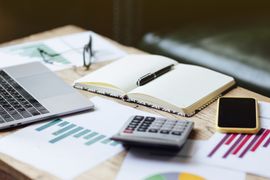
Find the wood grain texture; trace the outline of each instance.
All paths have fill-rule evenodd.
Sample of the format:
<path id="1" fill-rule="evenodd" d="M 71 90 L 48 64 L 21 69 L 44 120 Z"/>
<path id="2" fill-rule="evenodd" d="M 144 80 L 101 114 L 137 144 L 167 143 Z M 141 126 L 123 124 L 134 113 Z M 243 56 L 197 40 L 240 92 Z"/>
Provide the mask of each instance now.
<path id="1" fill-rule="evenodd" d="M 21 162 L 13 158 L 3 154 L 0 154 L 0 179 L 58 179 L 48 172 L 45 172 L 29 165 Z M 214 122 L 216 111 L 216 101 L 192 117 L 186 118 L 195 122 L 195 129 L 191 135 L 191 139 L 196 139 L 207 140 L 215 131 L 214 126 Z M 104 180 L 115 179 L 126 154 L 126 152 L 123 152 L 88 171 L 83 173 L 76 178 L 76 180 L 86 180 L 91 179 Z M 64 35 L 85 31 L 77 26 L 67 26 L 48 31 L 28 37 L 3 44 L 3 46 L 49 38 Z M 95 63 L 88 72 L 82 67 L 73 68 L 56 72 L 67 84 L 72 84 L 74 80 L 79 78 L 111 62 Z M 90 92 L 80 91 L 80 92 L 87 97 L 100 96 L 137 109 L 155 114 L 177 119 L 183 119 L 183 117 L 154 109 L 131 103 L 124 102 L 118 99 L 110 97 L 95 94 Z M 236 87 L 224 96 L 253 97 L 258 99 L 258 100 L 270 102 L 270 99 L 266 97 L 250 91 L 240 87 Z M 131 47 L 123 46 L 109 39 L 108 40 L 129 53 L 145 53 L 143 52 Z M 247 180 L 259 180 L 266 179 L 254 175 L 247 175 Z M 0 132 L 0 138 L 15 131 L 21 128 L 18 128 L 11 131 Z"/>

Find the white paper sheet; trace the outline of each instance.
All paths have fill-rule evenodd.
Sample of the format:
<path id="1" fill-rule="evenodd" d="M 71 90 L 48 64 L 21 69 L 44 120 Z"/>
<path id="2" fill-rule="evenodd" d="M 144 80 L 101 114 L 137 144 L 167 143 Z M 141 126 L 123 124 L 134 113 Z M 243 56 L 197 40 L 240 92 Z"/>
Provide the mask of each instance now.
<path id="1" fill-rule="evenodd" d="M 199 162 L 206 163 L 213 165 L 218 166 L 239 170 L 267 177 L 270 177 L 270 167 L 268 163 L 270 162 L 270 128 L 269 124 L 270 120 L 270 103 L 260 102 L 259 105 L 261 126 L 262 128 L 259 134 L 255 135 L 229 134 L 215 133 L 211 139 L 206 143 L 204 147 L 199 150 L 192 159 Z"/>
<path id="2" fill-rule="evenodd" d="M 31 61 L 40 61 L 44 63 L 47 67 L 54 71 L 72 67 L 73 66 L 83 66 L 83 48 L 89 41 L 90 33 L 92 37 L 92 44 L 93 50 L 95 57 L 94 63 L 103 61 L 116 59 L 126 55 L 126 53 L 94 32 L 88 31 L 89 32 L 77 33 L 70 35 L 62 36 L 55 38 L 27 43 L 11 46 L 0 48 L 0 52 L 18 56 L 21 57 L 25 57 L 22 59 L 10 60 L 17 63 L 14 64 L 20 64 L 25 63 Z M 45 55 L 47 62 L 42 59 L 41 55 L 38 50 L 38 48 L 48 53 L 53 54 L 61 54 L 54 57 L 52 57 Z M 0 53 L 0 68 L 5 67 L 10 65 L 9 60 L 11 59 L 2 58 Z"/>
<path id="3" fill-rule="evenodd" d="M 201 180 L 205 179 L 210 180 L 221 180 L 236 179 L 238 180 L 245 179 L 245 173 L 226 169 L 225 168 L 221 169 L 222 168 L 191 162 L 185 158 L 179 158 L 180 156 L 163 156 L 165 155 L 144 151 L 146 150 L 131 149 L 123 163 L 117 178 L 119 180 L 161 180 L 159 179 L 168 180 L 191 179 L 196 179 Z M 184 150 L 180 154 L 183 156 L 189 156 L 192 151 L 191 149 L 197 148 L 202 146 L 205 142 L 188 141 L 186 145 L 193 148 Z"/>
<path id="4" fill-rule="evenodd" d="M 31 63 L 29 62 L 34 62 L 35 60 L 31 58 L 31 59 L 17 55 L 13 54 L 9 54 L 5 53 L 0 50 L 0 68 L 16 65 L 28 62 Z"/>
<path id="5" fill-rule="evenodd" d="M 95 97 L 90 100 L 95 104 L 95 111 L 65 118 L 58 122 L 54 121 L 32 125 L 0 139 L 0 152 L 9 155 L 16 159 L 29 164 L 35 167 L 48 172 L 63 179 L 70 179 L 92 168 L 103 161 L 117 154 L 123 150 L 122 145 L 107 139 L 117 132 L 124 123 L 130 116 L 138 114 L 145 115 L 150 115 L 150 114 L 107 100 L 97 97 Z M 94 137 L 90 138 L 92 133 L 97 133 Z M 91 131 L 83 135 L 83 133 L 89 130 Z M 56 124 L 48 124 L 54 122 Z M 86 136 L 90 139 L 85 139 Z"/>

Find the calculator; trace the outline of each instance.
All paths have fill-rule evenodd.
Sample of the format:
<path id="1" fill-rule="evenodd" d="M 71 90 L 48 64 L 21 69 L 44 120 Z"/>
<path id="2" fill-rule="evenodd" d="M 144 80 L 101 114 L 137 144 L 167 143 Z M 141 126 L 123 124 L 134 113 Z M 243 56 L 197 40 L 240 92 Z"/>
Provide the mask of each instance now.
<path id="1" fill-rule="evenodd" d="M 150 146 L 158 148 L 170 148 L 179 149 L 183 146 L 192 130 L 194 125 L 193 121 L 183 120 L 176 120 L 157 117 L 143 116 L 137 115 L 129 118 L 128 120 L 116 135 L 114 135 L 111 139 L 122 143 L 129 146 Z"/>

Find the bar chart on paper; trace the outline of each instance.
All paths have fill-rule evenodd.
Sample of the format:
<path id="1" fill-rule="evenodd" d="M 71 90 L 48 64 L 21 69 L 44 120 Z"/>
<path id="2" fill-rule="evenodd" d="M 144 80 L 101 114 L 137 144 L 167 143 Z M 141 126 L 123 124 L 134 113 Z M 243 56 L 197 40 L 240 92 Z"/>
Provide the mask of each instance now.
<path id="1" fill-rule="evenodd" d="M 115 146 L 119 145 L 119 143 L 115 141 L 110 140 L 110 138 L 105 135 L 102 134 L 89 129 L 78 126 L 76 124 L 65 121 L 61 119 L 56 119 L 41 126 L 35 129 L 38 132 L 46 131 L 50 131 L 51 133 L 51 138 L 48 142 L 52 144 L 58 143 L 67 139 L 74 141 L 78 140 L 79 138 L 83 139 L 82 143 L 87 146 L 93 145 L 97 143 L 99 143 L 105 145 Z"/>
<path id="2" fill-rule="evenodd" d="M 264 102 L 259 102 L 259 114 L 260 124 L 261 128 L 258 133 L 254 134 L 230 134 L 216 133 L 209 139 L 205 145 L 196 152 L 195 156 L 197 161 L 210 164 L 246 172 L 263 176 L 270 178 L 270 170 L 269 166 L 270 158 L 269 153 L 270 155 L 270 103 Z"/>
<path id="3" fill-rule="evenodd" d="M 217 144 L 215 144 L 213 148 L 209 153 L 207 156 L 210 158 L 216 155 L 217 154 L 224 159 L 228 158 L 230 156 L 234 156 L 238 158 L 244 158 L 248 154 L 253 155 L 251 154 L 256 154 L 259 149 L 267 149 L 267 147 L 270 153 L 270 145 L 269 147 L 270 141 L 270 136 L 269 138 L 270 129 L 266 129 L 262 128 L 258 133 L 254 135 L 248 134 L 226 134 L 219 140 Z"/>
<path id="4" fill-rule="evenodd" d="M 71 62 L 64 57 L 53 49 L 44 43 L 39 42 L 41 43 L 39 43 L 15 47 L 14 48 L 10 48 L 9 50 L 11 53 L 27 57 L 32 58 L 38 58 L 42 61 L 42 57 L 39 51 L 40 50 L 42 50 L 47 53 L 51 55 L 47 57 L 48 61 L 48 63 L 52 63 L 50 64 L 56 63 L 65 65 L 66 64 L 70 64 Z"/>
<path id="5" fill-rule="evenodd" d="M 61 70 L 62 69 L 69 68 L 73 65 L 82 65 L 80 60 L 82 55 L 82 50 L 83 46 L 81 47 L 74 47 L 73 48 L 72 43 L 67 43 L 61 38 L 52 38 L 54 39 L 50 39 L 46 40 L 20 44 L 18 45 L 1 48 L 0 51 L 1 52 L 23 58 L 23 60 L 17 62 L 18 64 L 36 61 L 42 62 L 43 64 L 53 71 Z"/>
<path id="6" fill-rule="evenodd" d="M 21 129 L 12 134 L 0 139 L 0 152 L 8 155 L 14 158 L 31 165 L 39 169 L 44 170 L 53 174 L 61 179 L 70 179 L 90 169 L 108 159 L 118 154 L 124 150 L 123 146 L 117 142 L 110 140 L 110 137 L 116 133 L 121 125 L 125 122 L 127 118 L 134 114 L 148 115 L 145 113 L 119 104 L 111 101 L 96 97 L 95 97 L 90 100 L 95 104 L 96 110 L 62 118 L 60 118 L 46 122 L 42 122 Z"/>
<path id="7" fill-rule="evenodd" d="M 270 170 L 268 165 L 270 160 L 270 129 L 266 128 L 261 128 L 257 134 L 226 134 L 216 133 L 209 141 L 204 148 L 200 149 L 196 154 L 197 159 L 202 162 L 220 166 L 228 168 L 242 171 L 267 177 L 270 177 Z"/>

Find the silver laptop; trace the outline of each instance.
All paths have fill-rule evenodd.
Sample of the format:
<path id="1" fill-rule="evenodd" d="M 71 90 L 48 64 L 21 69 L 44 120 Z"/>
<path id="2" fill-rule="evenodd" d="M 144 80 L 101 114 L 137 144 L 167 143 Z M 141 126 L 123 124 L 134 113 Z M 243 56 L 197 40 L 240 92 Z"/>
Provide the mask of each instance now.
<path id="1" fill-rule="evenodd" d="M 88 99 L 84 97 L 71 87 L 66 84 L 58 77 L 46 67 L 42 64 L 38 62 L 31 63 L 4 68 L 0 70 L 0 129 L 12 127 L 24 124 L 47 119 L 82 111 L 92 109 L 94 106 Z"/>

